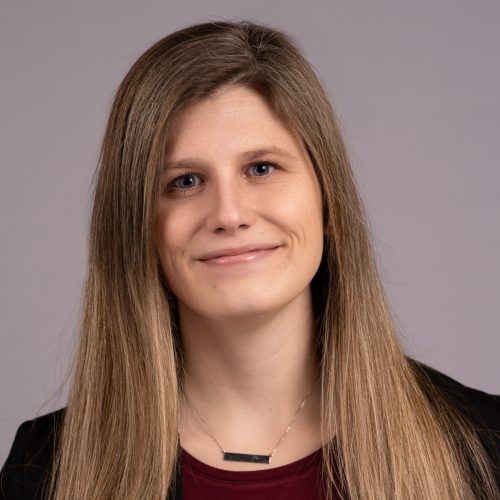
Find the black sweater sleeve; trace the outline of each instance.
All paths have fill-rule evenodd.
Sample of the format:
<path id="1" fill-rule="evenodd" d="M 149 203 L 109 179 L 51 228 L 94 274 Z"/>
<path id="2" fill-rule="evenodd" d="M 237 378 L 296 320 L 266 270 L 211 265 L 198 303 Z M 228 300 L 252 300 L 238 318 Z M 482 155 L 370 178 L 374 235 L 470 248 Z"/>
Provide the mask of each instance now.
<path id="1" fill-rule="evenodd" d="M 47 500 L 47 493 L 54 456 L 65 411 L 65 407 L 58 410 L 25 422 L 21 424 L 17 431 L 9 454 L 0 474 L 0 500 Z M 167 500 L 182 500 L 182 487 L 180 460 L 176 468 L 174 481 L 167 495 Z"/>
<path id="2" fill-rule="evenodd" d="M 424 373 L 440 391 L 472 424 L 490 460 L 497 483 L 500 490 L 500 395 L 490 394 L 474 388 L 466 386 L 454 379 L 420 362 L 410 359 L 410 361 L 417 370 Z"/>
<path id="3" fill-rule="evenodd" d="M 44 498 L 44 494 L 48 481 L 58 432 L 64 409 L 56 411 L 22 423 L 17 431 L 9 454 L 0 474 L 0 500 L 21 500 L 25 499 L 34 500 L 40 500 Z"/>

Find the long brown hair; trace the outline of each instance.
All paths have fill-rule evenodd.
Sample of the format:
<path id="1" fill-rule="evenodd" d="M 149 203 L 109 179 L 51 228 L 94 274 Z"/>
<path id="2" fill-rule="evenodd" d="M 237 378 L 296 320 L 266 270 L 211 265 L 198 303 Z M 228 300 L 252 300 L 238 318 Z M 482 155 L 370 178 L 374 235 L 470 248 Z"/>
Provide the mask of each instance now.
<path id="1" fill-rule="evenodd" d="M 79 340 L 74 360 L 70 394 L 53 469 L 51 489 L 57 500 L 128 498 L 164 499 L 173 480 L 179 451 L 177 430 L 179 398 L 182 387 L 182 363 L 175 298 L 170 294 L 159 265 L 156 242 L 156 209 L 165 150 L 174 119 L 189 104 L 206 98 L 225 85 L 244 85 L 261 93 L 276 113 L 299 133 L 307 148 L 323 190 L 325 245 L 321 264 L 312 284 L 318 359 L 321 370 L 322 421 L 324 480 L 329 497 L 338 489 L 351 499 L 454 499 L 495 498 L 498 492 L 486 455 L 470 423 L 452 407 L 402 351 L 379 278 L 371 244 L 370 230 L 335 115 L 323 87 L 291 38 L 275 29 L 249 22 L 208 22 L 179 30 L 156 43 L 137 60 L 120 85 L 112 106 L 97 169 L 89 241 L 89 259 Z M 340 475 L 338 481 L 332 464 L 338 464 Z"/>

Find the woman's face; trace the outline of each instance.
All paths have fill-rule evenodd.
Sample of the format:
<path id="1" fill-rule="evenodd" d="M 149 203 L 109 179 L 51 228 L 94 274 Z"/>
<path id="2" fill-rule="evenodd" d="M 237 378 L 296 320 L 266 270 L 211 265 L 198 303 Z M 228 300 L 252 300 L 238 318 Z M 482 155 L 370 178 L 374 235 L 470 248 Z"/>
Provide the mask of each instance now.
<path id="1" fill-rule="evenodd" d="M 323 248 L 322 202 L 320 186 L 302 141 L 275 115 L 260 94 L 241 85 L 221 89 L 215 96 L 190 106 L 178 117 L 168 147 L 158 214 L 158 247 L 161 266 L 171 289 L 178 299 L 180 310 L 184 307 L 204 317 L 218 319 L 251 316 L 276 312 L 309 291 L 310 283 L 320 264 Z"/>

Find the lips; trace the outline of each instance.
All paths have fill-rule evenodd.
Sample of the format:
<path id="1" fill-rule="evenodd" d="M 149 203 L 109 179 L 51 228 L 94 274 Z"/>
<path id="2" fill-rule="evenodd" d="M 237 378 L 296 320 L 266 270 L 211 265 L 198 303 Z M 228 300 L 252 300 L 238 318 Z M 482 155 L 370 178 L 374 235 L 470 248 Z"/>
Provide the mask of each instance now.
<path id="1" fill-rule="evenodd" d="M 206 253 L 201 256 L 197 260 L 205 261 L 222 257 L 227 257 L 239 255 L 251 252 L 255 252 L 261 250 L 267 250 L 276 248 L 281 245 L 271 244 L 255 244 L 251 245 L 247 245 L 239 247 L 220 249 Z"/>

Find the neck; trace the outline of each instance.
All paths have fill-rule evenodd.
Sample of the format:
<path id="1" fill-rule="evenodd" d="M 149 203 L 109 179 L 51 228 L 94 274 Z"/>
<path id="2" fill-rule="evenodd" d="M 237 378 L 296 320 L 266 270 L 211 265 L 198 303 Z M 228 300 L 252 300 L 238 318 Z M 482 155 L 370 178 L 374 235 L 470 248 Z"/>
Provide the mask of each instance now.
<path id="1" fill-rule="evenodd" d="M 279 311 L 257 317 L 213 319 L 202 318 L 180 305 L 179 311 L 185 372 L 185 388 L 192 397 L 201 396 L 224 405 L 227 412 L 234 403 L 238 408 L 268 406 L 269 401 L 283 400 L 285 396 L 294 398 L 306 393 L 316 376 L 316 364 L 314 360 L 314 344 L 310 298 L 309 294 L 303 293 Z"/>
<path id="2" fill-rule="evenodd" d="M 184 390 L 215 437 L 227 449 L 240 446 L 242 452 L 250 449 L 271 450 L 292 419 L 309 390 L 313 390 L 294 424 L 295 435 L 301 437 L 297 429 L 302 429 L 302 434 L 318 433 L 320 404 L 317 365 L 314 354 L 314 338 L 310 291 L 306 291 L 280 310 L 264 315 L 241 318 L 208 319 L 200 317 L 179 303 L 179 313 L 185 371 Z M 190 428 L 190 433 L 185 429 L 185 443 L 190 442 L 188 437 L 207 435 L 206 429 L 185 403 L 182 412 L 185 426 Z M 217 451 L 212 439 L 208 438 L 207 445 Z M 317 441 L 306 450 L 311 452 L 319 446 Z M 294 439 L 287 437 L 288 443 Z"/>

